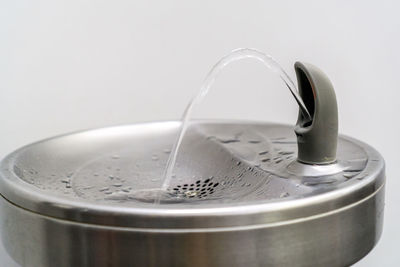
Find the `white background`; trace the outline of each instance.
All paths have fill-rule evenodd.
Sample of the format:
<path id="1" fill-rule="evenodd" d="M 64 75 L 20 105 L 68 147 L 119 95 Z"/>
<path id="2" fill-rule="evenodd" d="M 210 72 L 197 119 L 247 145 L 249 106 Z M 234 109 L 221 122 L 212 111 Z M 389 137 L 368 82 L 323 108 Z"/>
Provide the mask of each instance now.
<path id="1" fill-rule="evenodd" d="M 313 63 L 325 71 L 335 86 L 339 105 L 341 132 L 369 143 L 382 153 L 387 162 L 387 189 L 385 222 L 383 236 L 375 249 L 355 266 L 399 266 L 400 258 L 398 249 L 400 217 L 398 205 L 400 198 L 399 162 L 400 68 L 400 21 L 398 1 L 210 1 L 206 0 L 196 1 L 121 1 L 75 1 L 1 0 L 0 8 L 0 157 L 4 156 L 22 145 L 51 136 L 80 129 L 145 121 L 177 119 L 191 96 L 195 93 L 208 70 L 221 56 L 238 47 L 253 47 L 271 54 L 288 72 L 294 78 L 293 64 L 297 60 Z M 220 117 L 275 121 L 294 124 L 297 117 L 296 105 L 288 91 L 277 78 L 259 64 L 250 60 L 229 66 L 218 80 L 213 90 L 196 114 L 202 117 Z M 0 248 L 0 266 L 15 266 L 5 253 Z"/>

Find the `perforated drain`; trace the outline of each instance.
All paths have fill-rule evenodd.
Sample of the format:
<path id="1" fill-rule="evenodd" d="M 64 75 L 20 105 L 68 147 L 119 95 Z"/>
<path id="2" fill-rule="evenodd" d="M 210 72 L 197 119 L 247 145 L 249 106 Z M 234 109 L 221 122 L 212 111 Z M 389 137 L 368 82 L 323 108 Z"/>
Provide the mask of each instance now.
<path id="1" fill-rule="evenodd" d="M 213 177 L 211 177 L 203 181 L 199 180 L 198 180 L 194 183 L 190 184 L 186 184 L 176 185 L 173 189 L 173 194 L 179 197 L 193 198 L 197 198 L 201 199 L 213 194 L 217 189 L 219 185 L 219 182 L 213 182 Z"/>

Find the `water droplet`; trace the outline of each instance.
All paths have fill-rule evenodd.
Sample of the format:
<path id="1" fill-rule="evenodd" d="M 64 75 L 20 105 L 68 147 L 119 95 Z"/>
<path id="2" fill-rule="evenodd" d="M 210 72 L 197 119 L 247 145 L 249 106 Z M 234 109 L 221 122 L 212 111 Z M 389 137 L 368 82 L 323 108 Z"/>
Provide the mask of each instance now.
<path id="1" fill-rule="evenodd" d="M 259 140 L 249 140 L 248 143 L 255 144 L 261 143 L 261 141 Z"/>
<path id="2" fill-rule="evenodd" d="M 98 190 L 101 192 L 108 191 L 109 189 L 109 187 L 104 187 Z"/>
<path id="3" fill-rule="evenodd" d="M 367 159 L 361 158 L 363 159 L 355 159 L 349 160 L 346 162 L 348 165 L 345 170 L 347 172 L 358 172 L 362 171 L 365 167 L 367 163 Z"/>
<path id="4" fill-rule="evenodd" d="M 236 163 L 237 167 L 238 166 L 242 163 L 239 161 L 237 162 Z"/>
<path id="5" fill-rule="evenodd" d="M 171 150 L 169 149 L 165 149 L 162 151 L 166 154 L 170 154 L 171 152 Z"/>
<path id="6" fill-rule="evenodd" d="M 278 154 L 283 155 L 290 155 L 294 153 L 295 152 L 289 151 L 282 151 L 278 152 Z"/>
<path id="7" fill-rule="evenodd" d="M 343 173 L 343 176 L 348 179 L 349 179 L 355 176 L 356 175 L 358 174 L 356 173 L 349 172 L 347 173 Z"/>
<path id="8" fill-rule="evenodd" d="M 260 160 L 263 162 L 269 162 L 270 160 L 270 158 L 265 158 Z"/>
<path id="9" fill-rule="evenodd" d="M 159 159 L 157 155 L 153 155 L 152 158 L 153 161 L 157 161 Z"/>
<path id="10" fill-rule="evenodd" d="M 262 155 L 264 155 L 270 152 L 268 151 L 262 151 L 257 154 Z"/>
<path id="11" fill-rule="evenodd" d="M 219 139 L 219 143 L 220 142 L 224 144 L 235 143 L 240 142 L 240 140 L 238 139 L 229 139 L 223 140 Z"/>
<path id="12" fill-rule="evenodd" d="M 287 192 L 282 193 L 280 194 L 280 198 L 284 198 L 289 196 L 291 195 Z"/>
<path id="13" fill-rule="evenodd" d="M 94 188 L 94 186 L 87 186 L 82 189 L 84 190 L 88 190 Z"/>
<path id="14" fill-rule="evenodd" d="M 116 183 L 112 185 L 115 187 L 120 187 L 124 184 L 120 183 Z"/>
<path id="15" fill-rule="evenodd" d="M 114 155 L 110 158 L 115 159 L 120 159 L 120 156 L 118 155 Z"/>

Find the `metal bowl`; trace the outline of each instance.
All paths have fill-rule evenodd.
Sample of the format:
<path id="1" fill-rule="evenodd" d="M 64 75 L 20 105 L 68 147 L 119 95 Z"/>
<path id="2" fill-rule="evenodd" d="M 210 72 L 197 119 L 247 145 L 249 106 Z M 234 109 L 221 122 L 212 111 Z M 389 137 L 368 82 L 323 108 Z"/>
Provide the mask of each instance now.
<path id="1" fill-rule="evenodd" d="M 9 254 L 22 266 L 303 266 L 349 266 L 365 256 L 378 241 L 382 230 L 384 189 L 384 161 L 377 151 L 366 144 L 345 136 L 338 137 L 337 163 L 326 165 L 302 164 L 296 160 L 297 148 L 293 127 L 284 125 L 235 121 L 198 121 L 191 124 L 179 152 L 175 172 L 167 191 L 160 196 L 159 189 L 163 182 L 163 173 L 170 151 L 180 127 L 180 122 L 156 122 L 92 130 L 61 136 L 30 145 L 11 154 L 1 163 L 0 178 L 0 226 L 3 242 Z"/>

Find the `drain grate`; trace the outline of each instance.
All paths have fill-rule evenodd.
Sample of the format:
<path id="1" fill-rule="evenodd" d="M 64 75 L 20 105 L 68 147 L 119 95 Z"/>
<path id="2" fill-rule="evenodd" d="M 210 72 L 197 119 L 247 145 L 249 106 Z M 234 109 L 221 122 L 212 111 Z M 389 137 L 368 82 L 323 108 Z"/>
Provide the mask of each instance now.
<path id="1" fill-rule="evenodd" d="M 215 193 L 218 188 L 220 184 L 219 182 L 214 182 L 212 177 L 209 178 L 204 180 L 198 180 L 194 183 L 190 184 L 184 184 L 176 185 L 173 189 L 173 194 L 180 197 L 193 198 L 200 198 L 198 199 L 204 198 Z"/>

